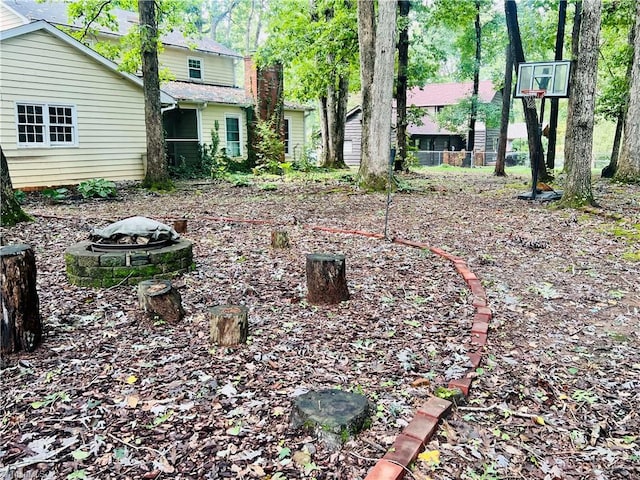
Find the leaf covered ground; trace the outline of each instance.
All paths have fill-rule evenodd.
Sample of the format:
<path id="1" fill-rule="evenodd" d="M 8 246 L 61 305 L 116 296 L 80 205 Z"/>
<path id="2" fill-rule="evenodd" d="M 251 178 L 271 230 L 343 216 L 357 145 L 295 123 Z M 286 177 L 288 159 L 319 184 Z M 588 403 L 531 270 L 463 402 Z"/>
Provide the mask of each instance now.
<path id="1" fill-rule="evenodd" d="M 36 254 L 40 308 L 45 330 L 44 341 L 35 352 L 10 355 L 0 373 L 0 478 L 65 479 L 81 478 L 272 479 L 363 479 L 428 396 L 466 372 L 473 310 L 469 289 L 450 263 L 428 252 L 365 236 L 313 230 L 314 226 L 384 233 L 386 195 L 361 193 L 346 181 L 317 179 L 304 181 L 278 180 L 241 187 L 228 183 L 190 183 L 169 194 L 156 194 L 121 184 L 117 200 L 68 200 L 52 204 L 36 194 L 29 195 L 25 207 L 36 219 L 1 231 L 5 243 L 30 243 Z M 481 368 L 477 369 L 470 397 L 449 416 L 405 478 L 428 479 L 640 479 L 639 401 L 640 244 L 640 188 L 599 181 L 593 186 L 602 208 L 589 211 L 563 210 L 514 198 L 527 188 L 523 177 L 494 178 L 488 170 L 463 172 L 434 169 L 403 177 L 403 191 L 392 194 L 387 235 L 427 243 L 463 257 L 484 285 L 494 314 Z M 177 325 L 154 322 L 140 312 L 133 286 L 94 289 L 71 286 L 65 279 L 63 252 L 70 244 L 87 239 L 90 229 L 133 215 L 144 215 L 167 223 L 182 217 L 189 219 L 185 237 L 193 241 L 196 270 L 175 279 L 187 317 Z M 337 451 L 331 451 L 309 433 L 293 430 L 288 421 L 294 396 L 320 388 L 339 388 L 364 394 L 372 401 L 372 426 Z M 314 306 L 306 303 L 305 253 L 345 253 L 350 300 L 337 306 Z M 249 341 L 239 348 L 221 348 L 210 343 L 205 309 L 225 302 L 249 307 Z M 271 249 L 270 234 L 275 229 L 288 231 L 291 249 Z"/>

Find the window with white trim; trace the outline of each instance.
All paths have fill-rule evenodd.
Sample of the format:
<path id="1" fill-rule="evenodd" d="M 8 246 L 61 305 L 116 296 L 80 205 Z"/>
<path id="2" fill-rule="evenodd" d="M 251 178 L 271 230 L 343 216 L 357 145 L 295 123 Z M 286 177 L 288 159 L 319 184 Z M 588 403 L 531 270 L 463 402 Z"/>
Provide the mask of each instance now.
<path id="1" fill-rule="evenodd" d="M 202 80 L 203 77 L 202 72 L 202 60 L 197 58 L 188 58 L 188 73 L 189 79 L 194 80 Z"/>
<path id="2" fill-rule="evenodd" d="M 77 125 L 75 107 L 68 105 L 16 103 L 18 146 L 73 146 L 77 144 Z"/>
<path id="3" fill-rule="evenodd" d="M 236 116 L 225 116 L 226 138 L 226 154 L 230 157 L 237 157 L 241 156 L 240 124 L 240 118 Z"/>
<path id="4" fill-rule="evenodd" d="M 285 117 L 284 120 L 284 146 L 285 154 L 289 156 L 292 152 L 291 151 L 291 123 L 290 119 Z"/>

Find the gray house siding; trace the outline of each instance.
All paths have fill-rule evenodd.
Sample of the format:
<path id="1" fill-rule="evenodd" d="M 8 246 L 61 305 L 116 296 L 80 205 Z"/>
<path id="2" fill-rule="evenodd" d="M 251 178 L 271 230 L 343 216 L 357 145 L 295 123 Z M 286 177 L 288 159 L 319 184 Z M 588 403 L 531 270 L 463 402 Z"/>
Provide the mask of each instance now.
<path id="1" fill-rule="evenodd" d="M 361 109 L 358 107 L 347 114 L 345 126 L 344 155 L 345 163 L 349 166 L 359 166 L 361 155 L 361 147 L 362 129 L 361 122 L 362 116 Z"/>

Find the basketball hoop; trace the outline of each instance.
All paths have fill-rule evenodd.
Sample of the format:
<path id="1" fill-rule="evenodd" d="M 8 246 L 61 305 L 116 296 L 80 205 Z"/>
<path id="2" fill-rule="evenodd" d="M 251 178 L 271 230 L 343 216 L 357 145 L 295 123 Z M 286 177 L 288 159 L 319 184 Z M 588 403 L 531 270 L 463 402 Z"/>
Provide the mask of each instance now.
<path id="1" fill-rule="evenodd" d="M 532 109 L 536 109 L 536 100 L 541 99 L 545 96 L 546 90 L 528 89 L 522 89 L 522 97 L 525 101 L 527 108 Z"/>

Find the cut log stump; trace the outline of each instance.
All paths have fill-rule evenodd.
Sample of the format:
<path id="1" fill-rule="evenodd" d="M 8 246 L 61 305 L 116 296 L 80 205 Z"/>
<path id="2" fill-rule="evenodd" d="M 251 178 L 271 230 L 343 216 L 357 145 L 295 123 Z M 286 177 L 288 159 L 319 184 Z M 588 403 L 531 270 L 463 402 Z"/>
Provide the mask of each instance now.
<path id="1" fill-rule="evenodd" d="M 216 343 L 221 346 L 233 346 L 242 343 L 246 343 L 248 332 L 248 308 L 240 305 L 220 305 L 208 309 L 210 325 L 210 341 Z"/>
<path id="2" fill-rule="evenodd" d="M 346 279 L 345 255 L 340 255 L 315 253 L 306 255 L 306 265 L 307 287 L 308 291 L 307 298 L 308 302 L 312 304 L 336 304 L 349 299 L 349 294 Z"/>
<path id="3" fill-rule="evenodd" d="M 290 243 L 289 236 L 287 231 L 280 230 L 278 231 L 271 231 L 271 247 L 275 249 L 283 249 L 290 248 Z"/>
<path id="4" fill-rule="evenodd" d="M 138 284 L 138 292 L 139 306 L 154 320 L 162 320 L 171 323 L 175 323 L 181 320 L 184 316 L 184 310 L 182 306 L 182 301 L 180 293 L 174 289 L 170 281 L 159 279 L 144 280 Z"/>
<path id="5" fill-rule="evenodd" d="M 187 219 L 178 219 L 173 222 L 173 227 L 176 232 L 180 234 L 186 233 L 187 229 Z"/>
<path id="6" fill-rule="evenodd" d="M 29 245 L 20 244 L 0 247 L 1 273 L 0 284 L 2 308 L 2 318 L 0 318 L 0 351 L 2 355 L 15 352 L 20 350 L 33 351 L 40 342 L 42 337 L 42 325 L 39 310 L 39 300 L 36 288 L 36 266 L 34 252 Z"/>

